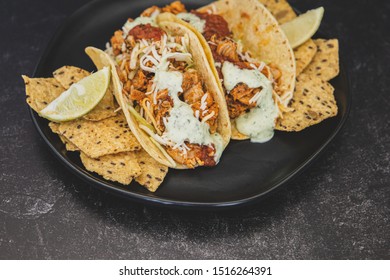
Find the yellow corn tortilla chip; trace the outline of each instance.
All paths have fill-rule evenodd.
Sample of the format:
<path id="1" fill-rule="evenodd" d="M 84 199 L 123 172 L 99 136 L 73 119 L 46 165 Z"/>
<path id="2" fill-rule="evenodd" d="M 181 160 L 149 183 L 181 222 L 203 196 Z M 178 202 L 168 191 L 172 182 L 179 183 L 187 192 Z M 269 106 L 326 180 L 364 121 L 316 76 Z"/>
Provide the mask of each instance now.
<path id="1" fill-rule="evenodd" d="M 322 39 L 316 39 L 314 41 L 317 47 L 317 52 L 310 63 L 303 72 L 303 73 L 320 78 L 325 81 L 328 81 L 335 77 L 339 74 L 339 45 L 337 39 L 328 39 L 330 40 Z"/>
<path id="2" fill-rule="evenodd" d="M 111 117 L 116 116 L 115 107 L 119 106 L 115 106 L 113 88 L 112 82 L 108 88 L 106 93 L 103 98 L 94 109 L 84 116 L 82 117 L 85 119 L 92 121 L 98 121 Z"/>
<path id="3" fill-rule="evenodd" d="M 326 119 L 337 115 L 338 110 L 333 93 L 335 89 L 327 82 L 323 81 L 319 78 L 310 76 L 302 73 L 297 79 L 296 88 L 293 99 L 291 101 L 290 106 L 293 110 L 290 112 L 283 113 L 283 118 L 278 118 L 276 125 L 276 130 L 289 131 L 299 131 L 305 128 L 318 123 Z"/>
<path id="4" fill-rule="evenodd" d="M 103 98 L 94 109 L 83 117 L 88 120 L 97 121 L 105 119 L 116 115 L 115 110 L 114 98 L 113 91 L 113 87 L 111 83 L 109 87 Z M 89 72 L 83 69 L 73 66 L 64 66 L 53 72 L 54 78 L 60 83 L 62 84 L 65 89 L 67 89 L 74 83 L 76 83 L 90 74 Z"/>
<path id="5" fill-rule="evenodd" d="M 100 175 L 104 178 L 108 180 L 115 181 L 120 183 L 126 185 L 130 184 L 133 178 L 141 174 L 141 169 L 137 161 L 137 155 L 133 152 L 126 152 L 115 154 L 103 156 L 99 158 L 95 159 L 89 157 L 82 152 L 81 151 L 80 157 L 83 164 L 87 170 L 94 172 Z"/>
<path id="6" fill-rule="evenodd" d="M 288 3 L 287 1 L 283 0 L 259 0 L 273 15 L 277 20 L 279 24 L 282 24 L 291 20 L 296 17 L 296 14 L 293 9 Z"/>
<path id="7" fill-rule="evenodd" d="M 91 75 L 90 74 L 89 72 L 83 69 L 73 66 L 63 66 L 53 72 L 53 77 L 66 89 L 68 89 L 72 84 L 76 83 L 87 76 Z"/>
<path id="8" fill-rule="evenodd" d="M 26 96 L 26 100 L 29 105 L 32 109 L 38 113 L 61 94 L 65 90 L 58 81 L 53 78 L 30 78 L 24 75 L 22 75 L 25 85 Z"/>
<path id="9" fill-rule="evenodd" d="M 78 151 L 79 149 L 68 139 L 64 136 L 60 134 L 59 129 L 59 124 L 54 122 L 50 122 L 49 125 L 49 126 L 54 133 L 58 134 L 58 135 L 61 140 L 65 145 L 66 150 L 71 151 Z"/>
<path id="10" fill-rule="evenodd" d="M 313 40 L 311 39 L 310 39 L 303 44 L 295 49 L 294 48 L 294 53 L 296 64 L 296 75 L 299 76 L 299 75 L 310 63 L 315 55 L 317 51 L 317 47 Z"/>
<path id="11" fill-rule="evenodd" d="M 148 189 L 150 191 L 154 193 L 163 181 L 168 171 L 168 167 L 161 164 L 155 160 L 144 150 L 139 150 L 136 154 L 139 165 L 141 167 L 142 173 L 137 177 L 135 179 L 138 183 Z"/>
<path id="12" fill-rule="evenodd" d="M 94 158 L 98 158 L 105 155 L 138 150 L 140 149 L 140 145 L 133 134 L 131 132 L 123 115 L 124 114 L 118 114 L 118 116 L 112 117 L 97 122 L 81 119 L 69 122 L 61 123 L 59 127 L 59 132 L 67 138 L 89 157 Z"/>

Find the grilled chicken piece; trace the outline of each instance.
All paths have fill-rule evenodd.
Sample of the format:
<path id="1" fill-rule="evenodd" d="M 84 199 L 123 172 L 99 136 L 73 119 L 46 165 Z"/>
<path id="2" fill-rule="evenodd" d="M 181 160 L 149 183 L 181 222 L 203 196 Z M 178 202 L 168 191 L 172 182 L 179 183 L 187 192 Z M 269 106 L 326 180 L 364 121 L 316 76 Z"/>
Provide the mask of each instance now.
<path id="1" fill-rule="evenodd" d="M 132 85 L 133 85 L 135 89 L 146 92 L 148 84 L 148 80 L 146 76 L 143 72 L 142 70 L 138 70 L 134 77 L 132 81 Z"/>
<path id="2" fill-rule="evenodd" d="M 218 43 L 217 50 L 217 54 L 232 62 L 236 62 L 240 61 L 238 56 L 237 49 L 237 45 L 235 42 L 231 41 L 221 41 Z"/>
<path id="3" fill-rule="evenodd" d="M 176 15 L 177 14 L 184 12 L 187 12 L 185 7 L 180 1 L 177 1 L 173 2 L 169 5 L 168 5 L 163 8 L 162 7 L 162 12 L 169 12 Z"/>
<path id="4" fill-rule="evenodd" d="M 164 131 L 165 129 L 165 125 L 163 120 L 169 116 L 169 112 L 170 112 L 173 106 L 173 101 L 171 97 L 169 96 L 168 91 L 166 88 L 165 90 L 159 91 L 157 95 L 158 104 L 153 106 L 153 112 L 152 112 L 155 118 L 157 125 L 157 126 L 160 131 Z"/>
<path id="5" fill-rule="evenodd" d="M 234 119 L 245 113 L 248 107 L 239 102 L 235 101 L 231 95 L 227 94 L 226 97 L 227 104 L 229 113 L 229 117 L 232 119 Z"/>
<path id="6" fill-rule="evenodd" d="M 201 82 L 197 82 L 199 83 L 195 84 L 190 88 L 186 91 L 185 91 L 183 95 L 185 103 L 190 104 L 190 105 L 195 103 L 198 101 L 200 102 L 201 99 L 205 93 L 204 93 Z"/>
<path id="7" fill-rule="evenodd" d="M 173 149 L 169 146 L 167 149 L 168 154 L 177 162 L 185 165 L 189 167 L 189 168 L 193 168 L 198 165 L 203 166 L 215 166 L 216 163 L 214 159 L 215 151 L 214 147 L 202 145 L 185 143 L 190 150 L 185 153 L 177 149 Z"/>
<path id="8" fill-rule="evenodd" d="M 226 99 L 228 107 L 230 119 L 234 119 L 238 117 L 252 108 L 256 106 L 256 102 L 250 103 L 249 101 L 259 90 L 258 88 L 252 89 L 254 88 L 249 88 L 246 84 L 240 83 L 228 94 L 226 94 Z"/>
<path id="9" fill-rule="evenodd" d="M 192 69 L 190 69 L 184 73 L 183 78 L 182 88 L 184 92 L 185 92 L 191 88 L 191 87 L 199 82 L 199 77 L 196 71 Z"/>
<path id="10" fill-rule="evenodd" d="M 245 84 L 241 83 L 236 86 L 233 89 L 229 94 L 233 97 L 234 101 L 238 101 L 243 104 L 247 105 L 250 109 L 256 106 L 256 102 L 250 103 L 250 99 L 260 90 L 257 88 L 250 88 Z"/>
<path id="11" fill-rule="evenodd" d="M 144 92 L 141 91 L 136 89 L 133 87 L 131 87 L 130 92 L 130 99 L 133 100 L 139 101 L 143 100 L 146 96 Z"/>
<path id="12" fill-rule="evenodd" d="M 119 31 L 115 31 L 113 36 L 112 36 L 110 40 L 114 55 L 116 56 L 120 54 L 122 51 L 122 46 L 124 42 L 123 33 L 121 30 L 117 30 Z"/>

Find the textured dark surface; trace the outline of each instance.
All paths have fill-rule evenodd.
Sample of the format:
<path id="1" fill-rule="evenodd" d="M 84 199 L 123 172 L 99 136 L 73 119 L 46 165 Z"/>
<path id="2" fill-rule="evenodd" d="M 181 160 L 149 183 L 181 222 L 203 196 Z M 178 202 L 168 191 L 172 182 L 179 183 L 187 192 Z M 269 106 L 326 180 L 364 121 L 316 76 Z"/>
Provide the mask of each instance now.
<path id="1" fill-rule="evenodd" d="M 390 171 L 389 86 L 390 35 L 388 31 L 390 7 L 389 1 L 375 1 L 375 5 L 367 1 L 291 1 L 300 11 L 322 5 L 326 11 L 322 28 L 340 40 L 341 55 L 347 63 L 350 76 L 353 101 L 350 117 L 342 131 L 330 145 L 326 152 L 295 180 L 253 207 L 218 213 L 188 212 L 147 207 L 130 203 L 94 189 L 70 173 L 52 156 L 33 126 L 25 102 L 21 74 L 31 75 L 42 51 L 57 28 L 66 17 L 87 1 L 74 0 L 70 1 L 0 1 L 0 104 L 1 108 L 0 125 L 0 259 L 66 259 L 127 258 L 136 259 L 197 258 L 344 259 L 390 259 L 389 216 Z"/>

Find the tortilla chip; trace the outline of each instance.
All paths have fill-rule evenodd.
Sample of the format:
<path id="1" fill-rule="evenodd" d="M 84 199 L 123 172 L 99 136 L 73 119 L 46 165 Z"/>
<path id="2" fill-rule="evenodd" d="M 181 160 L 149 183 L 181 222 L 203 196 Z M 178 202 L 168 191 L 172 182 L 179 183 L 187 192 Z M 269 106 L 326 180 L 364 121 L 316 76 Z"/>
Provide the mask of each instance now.
<path id="1" fill-rule="evenodd" d="M 111 82 L 108 88 L 106 93 L 102 99 L 97 105 L 94 109 L 84 116 L 82 117 L 85 119 L 92 121 L 98 121 L 111 117 L 116 116 L 114 100 L 113 86 Z"/>
<path id="2" fill-rule="evenodd" d="M 50 121 L 49 126 L 54 133 L 58 134 L 58 135 L 61 140 L 65 145 L 66 150 L 69 151 L 79 151 L 78 147 L 74 145 L 71 141 L 64 136 L 60 134 L 59 129 L 59 123 L 51 122 Z"/>
<path id="3" fill-rule="evenodd" d="M 316 77 L 312 77 L 302 73 L 297 79 L 296 88 L 293 99 L 291 101 L 290 106 L 293 110 L 290 112 L 283 113 L 283 118 L 278 119 L 276 125 L 276 130 L 289 131 L 299 131 L 305 128 L 318 123 L 330 117 L 336 116 L 338 111 L 335 99 L 333 94 L 334 88 L 328 83 Z"/>
<path id="4" fill-rule="evenodd" d="M 339 45 L 337 39 L 328 39 L 330 40 L 322 39 L 313 40 L 317 46 L 317 52 L 310 64 L 306 68 L 303 73 L 313 76 L 316 76 L 320 78 L 325 81 L 328 81 L 335 77 L 339 74 Z"/>
<path id="5" fill-rule="evenodd" d="M 291 20 L 295 18 L 296 14 L 293 9 L 288 3 L 287 1 L 283 0 L 259 0 L 272 14 L 277 20 L 280 24 L 282 24 Z"/>
<path id="6" fill-rule="evenodd" d="M 141 148 L 135 137 L 131 132 L 122 113 L 117 116 L 105 119 L 98 122 L 89 121 L 81 119 L 69 122 L 61 123 L 59 127 L 59 132 L 73 143 L 83 152 L 89 157 L 94 158 L 98 158 L 105 155 L 138 150 Z"/>
<path id="7" fill-rule="evenodd" d="M 163 181 L 168 171 L 168 167 L 159 163 L 150 156 L 146 151 L 142 149 L 136 153 L 139 165 L 143 173 L 134 179 L 138 182 L 138 183 L 146 188 L 151 192 L 155 192 L 160 185 Z"/>
<path id="8" fill-rule="evenodd" d="M 295 49 L 294 50 L 295 59 L 296 63 L 296 75 L 299 76 L 299 75 L 310 63 L 315 55 L 317 51 L 317 47 L 313 40 L 311 39 L 310 39 Z"/>
<path id="9" fill-rule="evenodd" d="M 58 81 L 53 78 L 30 78 L 24 75 L 22 75 L 25 85 L 26 96 L 26 100 L 29 105 L 32 109 L 38 113 L 61 94 L 65 90 Z"/>
<path id="10" fill-rule="evenodd" d="M 90 75 L 91 74 L 87 71 L 83 69 L 73 66 L 64 66 L 60 68 L 53 72 L 53 77 L 66 89 L 67 89 L 73 84 Z"/>
<path id="11" fill-rule="evenodd" d="M 87 170 L 94 172 L 100 175 L 104 178 L 108 180 L 115 181 L 120 183 L 126 185 L 130 184 L 133 178 L 141 174 L 141 169 L 137 161 L 137 155 L 133 152 L 126 152 L 110 155 L 108 155 L 95 159 L 90 158 L 81 151 L 80 157 L 83 164 Z"/>
<path id="12" fill-rule="evenodd" d="M 115 110 L 113 90 L 111 83 L 109 87 L 103 98 L 94 109 L 83 117 L 88 120 L 97 121 L 105 119 L 116 115 Z M 63 85 L 64 88 L 67 89 L 73 84 L 90 75 L 91 73 L 83 69 L 73 66 L 64 66 L 53 72 L 54 78 Z"/>

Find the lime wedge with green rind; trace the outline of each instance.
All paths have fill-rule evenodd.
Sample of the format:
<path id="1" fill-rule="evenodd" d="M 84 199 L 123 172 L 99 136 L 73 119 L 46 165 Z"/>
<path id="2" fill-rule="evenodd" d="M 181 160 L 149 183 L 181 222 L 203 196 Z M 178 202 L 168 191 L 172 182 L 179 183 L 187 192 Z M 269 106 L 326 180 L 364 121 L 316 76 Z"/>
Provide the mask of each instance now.
<path id="1" fill-rule="evenodd" d="M 104 68 L 86 77 L 73 85 L 54 100 L 46 107 L 40 111 L 40 115 L 45 118 L 55 122 L 62 122 L 77 119 L 91 111 L 101 100 L 104 96 L 108 88 L 110 81 L 110 69 L 107 67 Z"/>

